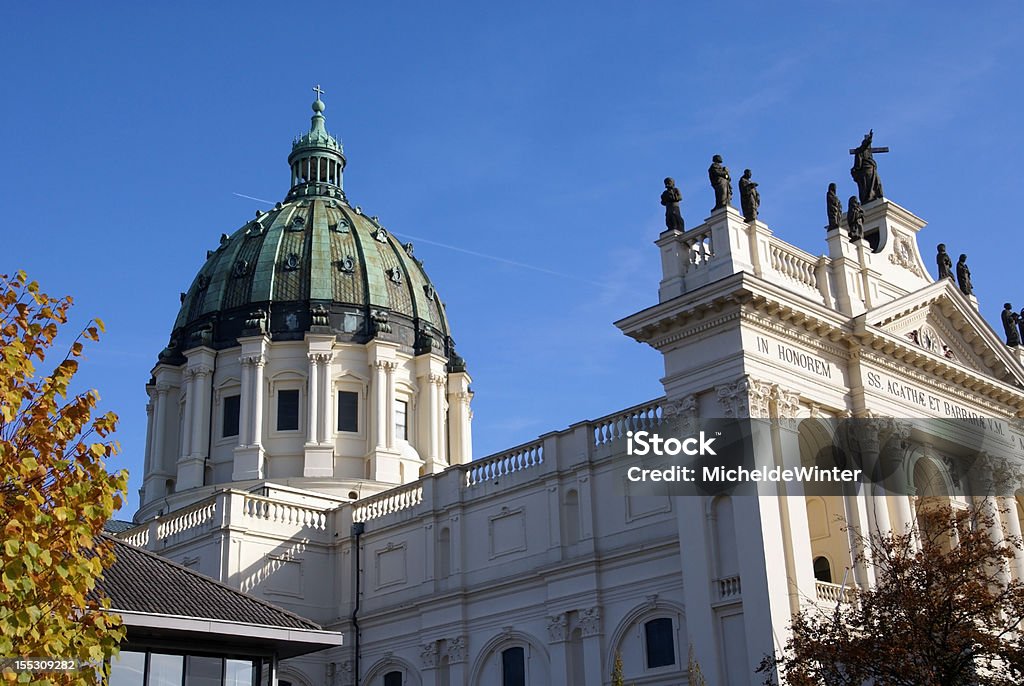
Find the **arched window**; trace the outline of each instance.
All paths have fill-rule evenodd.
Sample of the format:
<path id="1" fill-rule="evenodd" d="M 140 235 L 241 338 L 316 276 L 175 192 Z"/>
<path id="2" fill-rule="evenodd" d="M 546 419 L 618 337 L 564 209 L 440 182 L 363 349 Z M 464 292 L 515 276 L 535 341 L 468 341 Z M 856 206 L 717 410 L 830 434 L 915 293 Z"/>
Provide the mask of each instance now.
<path id="1" fill-rule="evenodd" d="M 676 664 L 675 645 L 673 634 L 673 623 L 671 618 L 663 617 L 648 621 L 644 625 L 646 663 L 648 669 L 672 665 Z"/>
<path id="2" fill-rule="evenodd" d="M 831 568 L 831 566 L 827 558 L 820 556 L 813 560 L 813 568 L 815 579 L 822 582 L 832 583 L 833 579 Z"/>
<path id="3" fill-rule="evenodd" d="M 383 679 L 383 686 L 403 686 L 403 675 L 400 671 L 395 670 L 385 673 Z"/>
<path id="4" fill-rule="evenodd" d="M 502 671 L 502 681 L 501 686 L 526 686 L 526 675 L 525 652 L 523 647 L 517 646 L 506 649 L 501 653 Z"/>

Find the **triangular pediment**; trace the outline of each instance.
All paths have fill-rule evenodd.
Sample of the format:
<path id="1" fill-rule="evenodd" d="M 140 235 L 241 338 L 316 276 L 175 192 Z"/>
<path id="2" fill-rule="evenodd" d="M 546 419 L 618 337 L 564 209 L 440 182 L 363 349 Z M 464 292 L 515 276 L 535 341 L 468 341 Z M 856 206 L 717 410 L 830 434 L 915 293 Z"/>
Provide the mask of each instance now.
<path id="1" fill-rule="evenodd" d="M 1024 386 L 1024 369 L 1014 351 L 1006 347 L 1003 341 L 976 310 L 974 304 L 960 292 L 951 280 L 943 279 L 915 292 L 871 310 L 858 317 L 860 329 L 866 333 L 879 332 L 946 362 L 953 363 L 973 372 L 1018 387 Z"/>

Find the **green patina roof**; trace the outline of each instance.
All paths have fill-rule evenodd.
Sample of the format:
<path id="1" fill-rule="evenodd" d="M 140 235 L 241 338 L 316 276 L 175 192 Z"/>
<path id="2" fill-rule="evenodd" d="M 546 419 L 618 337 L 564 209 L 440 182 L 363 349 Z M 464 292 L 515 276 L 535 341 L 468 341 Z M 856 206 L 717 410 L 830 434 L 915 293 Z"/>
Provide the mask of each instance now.
<path id="1" fill-rule="evenodd" d="M 305 330 L 331 331 L 356 342 L 380 336 L 423 352 L 433 349 L 449 357 L 451 364 L 462 365 L 454 351 L 443 306 L 420 262 L 412 255 L 412 244 L 402 244 L 382 226 L 376 217 L 368 217 L 348 203 L 340 183 L 345 161 L 340 144 L 325 128 L 324 103 L 318 98 L 314 103 L 309 133 L 294 140 L 289 160 L 294 183 L 285 200 L 221 239 L 218 249 L 212 251 L 183 298 L 169 345 L 161 355 L 163 362 L 183 362 L 182 352 L 201 344 L 221 348 L 237 344 L 237 337 L 262 332 L 283 340 L 301 338 Z M 303 178 L 295 170 L 309 171 L 310 179 Z"/>
<path id="2" fill-rule="evenodd" d="M 289 201 L 249 222 L 227 237 L 205 262 L 188 291 L 173 327 L 177 330 L 215 313 L 250 306 L 300 301 L 341 303 L 401 314 L 431 326 L 447 335 L 449 330 L 440 301 L 421 265 L 411 254 L 411 244 L 403 245 L 377 222 L 335 199 L 315 196 Z"/>

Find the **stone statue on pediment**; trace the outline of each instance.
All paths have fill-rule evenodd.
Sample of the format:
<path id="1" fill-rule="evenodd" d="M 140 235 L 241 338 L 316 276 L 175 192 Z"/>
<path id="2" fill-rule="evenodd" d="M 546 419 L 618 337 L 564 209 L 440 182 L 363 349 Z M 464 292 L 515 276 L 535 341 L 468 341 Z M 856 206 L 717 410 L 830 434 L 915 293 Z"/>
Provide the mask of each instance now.
<path id="1" fill-rule="evenodd" d="M 829 231 L 840 228 L 843 214 L 843 210 L 841 200 L 837 194 L 836 183 L 830 183 L 826 195 L 826 202 L 828 221 L 827 230 Z"/>
<path id="2" fill-rule="evenodd" d="M 1006 339 L 1006 345 L 1010 347 L 1017 347 L 1021 345 L 1021 339 L 1019 327 L 1024 328 L 1024 321 L 1021 320 L 1021 316 L 1014 312 L 1011 303 L 1005 303 L 1004 308 L 1001 314 L 1001 319 Z"/>
<path id="3" fill-rule="evenodd" d="M 1017 324 L 1019 331 L 1019 338 L 1021 342 L 1021 345 L 1024 345 L 1024 307 L 1021 311 L 1017 317 Z"/>
<path id="4" fill-rule="evenodd" d="M 973 287 L 970 270 L 967 264 L 967 254 L 960 254 L 956 268 L 957 282 L 962 293 L 967 296 L 973 295 Z"/>
<path id="5" fill-rule="evenodd" d="M 681 215 L 679 204 L 682 199 L 681 192 L 675 185 L 674 179 L 667 177 L 664 180 L 665 189 L 661 195 L 661 203 L 665 208 L 665 219 L 667 230 L 685 231 L 684 226 L 684 221 Z"/>
<path id="6" fill-rule="evenodd" d="M 739 187 L 741 198 L 741 207 L 745 221 L 751 222 L 756 220 L 758 215 L 760 200 L 759 190 L 757 190 L 758 184 L 752 180 L 752 173 L 750 169 L 745 169 L 744 173 L 739 182 Z"/>
<path id="7" fill-rule="evenodd" d="M 713 211 L 729 206 L 731 203 L 732 196 L 731 177 L 728 168 L 724 166 L 722 157 L 716 154 L 708 171 L 710 183 L 715 193 L 715 205 Z"/>
<path id="8" fill-rule="evenodd" d="M 948 278 L 954 280 L 953 265 L 951 258 L 947 252 L 945 244 L 938 244 L 936 259 L 938 270 L 938 279 Z"/>
<path id="9" fill-rule="evenodd" d="M 847 218 L 848 230 L 848 234 L 851 241 L 861 240 L 864 235 L 864 213 L 857 196 L 850 196 L 848 203 Z"/>
<path id="10" fill-rule="evenodd" d="M 861 144 L 857 148 L 851 149 L 850 153 L 854 155 L 854 163 L 850 173 L 858 187 L 860 203 L 864 204 L 883 197 L 882 185 L 878 175 L 877 164 L 873 157 L 874 153 L 888 152 L 888 148 L 878 148 L 872 147 L 873 135 L 873 129 L 864 136 Z"/>

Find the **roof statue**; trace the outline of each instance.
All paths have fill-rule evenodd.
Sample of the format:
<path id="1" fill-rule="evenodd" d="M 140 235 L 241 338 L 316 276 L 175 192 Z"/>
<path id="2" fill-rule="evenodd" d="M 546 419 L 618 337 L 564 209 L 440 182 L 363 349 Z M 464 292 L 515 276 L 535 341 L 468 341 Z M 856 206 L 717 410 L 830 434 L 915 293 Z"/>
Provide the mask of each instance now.
<path id="1" fill-rule="evenodd" d="M 830 183 L 826 195 L 826 206 L 828 219 L 827 230 L 829 231 L 840 228 L 843 212 L 841 201 L 837 194 L 836 183 Z"/>
<path id="2" fill-rule="evenodd" d="M 730 205 L 732 197 L 731 178 L 728 168 L 724 166 L 722 157 L 717 154 L 713 156 L 713 161 L 708 170 L 710 183 L 715 193 L 715 205 L 712 211 L 720 209 Z"/>
<path id="3" fill-rule="evenodd" d="M 970 270 L 967 264 L 967 254 L 960 254 L 956 268 L 956 272 L 958 284 L 960 289 L 963 294 L 968 296 L 973 295 L 973 287 Z"/>
<path id="4" fill-rule="evenodd" d="M 1001 319 L 1006 339 L 1006 345 L 1010 347 L 1017 347 L 1021 345 L 1021 337 L 1017 327 L 1021 327 L 1024 331 L 1024 322 L 1018 314 L 1014 312 L 1011 303 L 1005 303 L 1003 311 L 1001 313 Z"/>
<path id="5" fill-rule="evenodd" d="M 851 170 L 851 175 L 858 186 L 859 200 L 863 204 L 883 197 L 882 185 L 877 170 L 877 164 L 873 158 L 873 153 L 885 153 L 889 151 L 889 147 L 872 147 L 873 129 L 864 136 L 861 144 L 856 148 L 850 149 L 849 153 L 854 155 L 854 164 Z"/>
<path id="6" fill-rule="evenodd" d="M 938 244 L 936 259 L 938 270 L 938 279 L 954 279 L 953 266 L 951 258 L 947 252 L 945 244 Z"/>
<path id="7" fill-rule="evenodd" d="M 851 196 L 848 202 L 847 221 L 849 237 L 851 241 L 862 239 L 864 234 L 864 213 L 860 203 L 856 196 Z"/>
<path id="8" fill-rule="evenodd" d="M 760 202 L 760 195 L 757 189 L 758 183 L 752 181 L 752 173 L 750 169 L 745 169 L 744 173 L 739 182 L 739 187 L 741 198 L 741 206 L 744 218 L 748 223 L 757 219 Z"/>
<path id="9" fill-rule="evenodd" d="M 665 208 L 666 215 L 665 216 L 666 226 L 668 230 L 684 231 L 684 222 L 680 211 L 679 204 L 682 199 L 681 192 L 675 185 L 674 180 L 670 177 L 666 177 L 664 180 L 665 189 L 661 195 L 661 203 Z"/>

